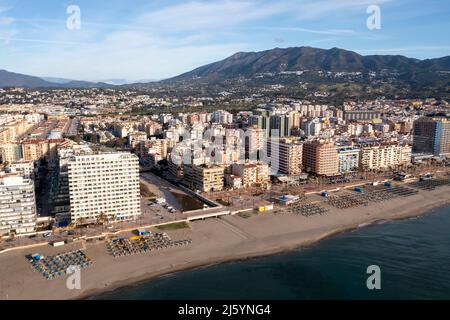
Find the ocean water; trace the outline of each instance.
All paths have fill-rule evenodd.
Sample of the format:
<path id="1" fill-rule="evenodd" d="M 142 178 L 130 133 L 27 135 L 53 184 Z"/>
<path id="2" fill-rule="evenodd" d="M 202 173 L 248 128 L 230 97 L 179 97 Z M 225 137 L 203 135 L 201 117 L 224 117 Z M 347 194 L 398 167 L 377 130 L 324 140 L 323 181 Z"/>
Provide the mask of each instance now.
<path id="1" fill-rule="evenodd" d="M 93 299 L 334 299 L 450 299 L 450 207 L 435 210 L 432 214 L 407 220 L 381 223 L 364 227 L 326 239 L 313 246 L 286 253 L 243 261 L 226 263 L 175 273 L 99 295 Z M 371 265 L 379 265 L 381 273 L 381 290 L 368 290 L 366 283 L 368 276 L 366 268 Z"/>

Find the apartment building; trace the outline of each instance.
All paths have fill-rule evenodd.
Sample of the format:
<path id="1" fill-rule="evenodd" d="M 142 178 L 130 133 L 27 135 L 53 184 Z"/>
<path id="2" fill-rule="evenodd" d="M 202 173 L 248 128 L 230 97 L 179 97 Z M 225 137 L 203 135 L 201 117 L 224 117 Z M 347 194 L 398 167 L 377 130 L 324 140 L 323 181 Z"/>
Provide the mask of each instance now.
<path id="1" fill-rule="evenodd" d="M 303 143 L 300 141 L 293 138 L 283 138 L 278 140 L 276 139 L 272 139 L 268 141 L 268 153 L 272 168 L 277 171 L 288 175 L 298 175 L 302 172 L 303 152 Z"/>
<path id="2" fill-rule="evenodd" d="M 383 144 L 379 144 L 365 145 L 361 146 L 360 159 L 360 168 L 363 170 L 374 170 L 390 168 L 394 168 L 401 165 L 408 165 L 411 161 L 411 147 L 407 145 L 405 146 L 399 145 L 396 143 L 387 143 Z"/>
<path id="3" fill-rule="evenodd" d="M 50 162 L 53 162 L 57 160 L 57 146 L 65 141 L 64 139 L 30 139 L 22 142 L 22 151 L 23 159 L 29 161 L 36 161 L 44 159 L 44 158 Z"/>
<path id="4" fill-rule="evenodd" d="M 21 120 L 13 120 L 6 124 L 1 125 L 0 128 L 0 143 L 8 143 L 19 139 L 21 135 L 22 135 L 28 130 L 33 127 L 33 124 L 24 119 L 19 119 Z"/>
<path id="5" fill-rule="evenodd" d="M 127 153 L 101 153 L 103 154 L 79 155 L 71 157 L 68 164 L 69 192 L 70 196 L 71 218 L 72 222 L 77 222 L 81 218 L 92 221 L 96 219 L 98 215 L 103 214 L 113 217 L 117 220 L 133 220 L 141 214 L 140 201 L 139 164 L 137 156 Z"/>
<path id="6" fill-rule="evenodd" d="M 332 142 L 327 140 L 322 140 L 315 139 L 306 142 L 303 146 L 303 163 L 304 167 L 307 172 L 322 176 L 333 176 L 339 174 L 339 160 L 338 149 L 336 145 Z"/>
<path id="7" fill-rule="evenodd" d="M 339 173 L 343 174 L 344 173 L 354 172 L 358 170 L 359 168 L 360 150 L 361 152 L 360 148 L 352 146 L 344 146 L 338 148 L 339 164 Z"/>
<path id="8" fill-rule="evenodd" d="M 143 142 L 147 141 L 147 134 L 146 132 L 138 131 L 134 131 L 129 133 L 128 134 L 128 144 L 133 148 L 137 147 L 141 142 Z"/>
<path id="9" fill-rule="evenodd" d="M 255 126 L 248 129 L 245 133 L 245 158 L 253 160 L 259 160 L 261 153 L 265 146 L 266 139 L 265 130 Z"/>
<path id="10" fill-rule="evenodd" d="M 220 166 L 212 165 L 211 166 L 207 165 L 184 165 L 184 178 L 185 184 L 189 186 L 192 190 L 199 190 L 202 192 L 218 191 L 223 190 L 224 184 L 224 167 Z"/>
<path id="11" fill-rule="evenodd" d="M 242 186 L 247 187 L 252 186 L 256 184 L 267 185 L 270 181 L 269 165 L 267 163 L 255 162 L 247 162 L 243 163 L 235 163 L 231 165 L 231 171 L 234 176 L 239 176 L 242 180 Z"/>
<path id="12" fill-rule="evenodd" d="M 365 110 L 355 110 L 347 111 L 348 110 L 344 111 L 344 120 L 347 121 L 353 120 L 358 121 L 367 121 L 381 118 L 381 114 L 379 111 Z"/>
<path id="13" fill-rule="evenodd" d="M 29 178 L 33 178 L 34 176 L 35 170 L 35 166 L 34 161 L 19 160 L 14 162 L 9 163 L 8 168 L 9 172 L 11 173 L 20 175 Z"/>
<path id="14" fill-rule="evenodd" d="M 233 121 L 233 115 L 230 113 L 226 111 L 222 110 L 218 110 L 213 112 L 211 117 L 212 122 L 216 123 L 225 124 L 231 124 Z"/>
<path id="15" fill-rule="evenodd" d="M 22 176 L 21 174 L 7 174 L 0 177 L 0 235 L 21 234 L 34 232 L 36 228 L 36 221 L 37 217 L 36 210 L 34 183 L 31 178 Z"/>
<path id="16" fill-rule="evenodd" d="M 0 154 L 2 163 L 6 163 L 6 162 L 10 163 L 13 162 L 18 161 L 23 158 L 22 150 L 22 146 L 20 143 L 16 142 L 11 142 L 13 143 L 6 143 L 0 144 Z"/>
<path id="17" fill-rule="evenodd" d="M 446 118 L 440 118 L 436 117 L 432 118 L 426 117 L 422 117 L 414 122 L 413 133 L 413 151 L 416 153 L 421 153 L 432 154 L 437 157 L 450 156 L 450 120 Z"/>

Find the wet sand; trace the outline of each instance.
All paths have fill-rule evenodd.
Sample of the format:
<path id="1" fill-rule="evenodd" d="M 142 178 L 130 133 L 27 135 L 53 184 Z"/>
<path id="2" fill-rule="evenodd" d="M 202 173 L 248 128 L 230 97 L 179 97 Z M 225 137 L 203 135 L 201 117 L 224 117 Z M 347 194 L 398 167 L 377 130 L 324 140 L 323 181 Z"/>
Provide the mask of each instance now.
<path id="1" fill-rule="evenodd" d="M 219 219 L 190 222 L 191 229 L 182 229 L 168 232 L 173 239 L 184 239 L 189 238 L 194 241 L 191 245 L 131 256 L 115 258 L 108 254 L 104 243 L 87 244 L 86 254 L 95 261 L 92 267 L 81 271 L 81 290 L 69 290 L 66 286 L 67 275 L 50 281 L 32 269 L 25 256 L 37 252 L 47 255 L 82 247 L 80 243 L 60 248 L 46 246 L 33 249 L 23 249 L 0 254 L 0 299 L 72 299 L 85 298 L 102 292 L 149 279 L 156 276 L 205 265 L 272 254 L 310 245 L 328 236 L 381 220 L 403 219 L 429 213 L 434 209 L 450 203 L 450 186 L 444 186 L 431 191 L 421 191 L 416 195 L 344 210 L 333 208 L 326 214 L 322 216 L 305 217 L 289 213 L 263 213 L 246 219 L 238 216 L 225 216 Z"/>

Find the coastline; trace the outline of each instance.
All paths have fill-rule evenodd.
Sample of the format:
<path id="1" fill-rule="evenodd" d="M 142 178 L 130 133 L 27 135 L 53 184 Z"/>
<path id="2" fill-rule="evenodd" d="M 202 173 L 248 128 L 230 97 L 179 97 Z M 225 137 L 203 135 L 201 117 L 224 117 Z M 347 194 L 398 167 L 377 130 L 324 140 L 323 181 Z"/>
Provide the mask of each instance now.
<path id="1" fill-rule="evenodd" d="M 399 216 L 388 219 L 378 219 L 360 224 L 356 226 L 343 229 L 338 229 L 323 235 L 316 239 L 312 239 L 296 246 L 268 252 L 256 252 L 243 257 L 232 257 L 205 264 L 200 263 L 198 264 L 188 265 L 175 268 L 170 271 L 158 273 L 149 273 L 135 279 L 129 279 L 122 282 L 113 284 L 110 288 L 106 289 L 93 290 L 92 292 L 87 292 L 81 296 L 74 299 L 77 300 L 89 300 L 106 293 L 128 287 L 134 286 L 162 277 L 181 272 L 205 268 L 223 263 L 244 262 L 248 260 L 262 258 L 291 252 L 297 250 L 310 248 L 320 244 L 320 242 L 340 234 L 346 233 L 355 230 L 375 225 L 381 222 L 389 222 L 407 220 L 413 218 L 423 217 L 432 214 L 438 209 L 450 206 L 450 198 L 447 202 L 438 204 L 424 212 L 410 215 L 406 213 L 404 217 Z"/>
<path id="2" fill-rule="evenodd" d="M 79 292 L 68 291 L 65 287 L 65 278 L 49 282 L 30 270 L 24 257 L 18 252 L 0 256 L 0 265 L 7 262 L 6 270 L 20 266 L 27 275 L 22 278 L 13 275 L 7 279 L 3 276 L 0 280 L 0 299 L 89 299 L 103 293 L 138 284 L 165 275 L 226 262 L 239 261 L 260 257 L 283 253 L 318 244 L 320 241 L 338 234 L 384 221 L 402 220 L 433 213 L 436 209 L 450 205 L 450 185 L 431 191 L 421 192 L 414 196 L 345 210 L 331 209 L 329 214 L 307 218 L 288 214 L 265 214 L 246 219 L 234 216 L 228 216 L 224 218 L 193 222 L 190 230 L 178 230 L 170 233 L 174 238 L 193 237 L 193 247 L 178 248 L 149 254 L 114 259 L 106 253 L 105 245 L 100 243 L 87 246 L 87 254 L 93 257 L 96 265 L 86 270 L 82 276 L 86 278 L 83 283 L 88 284 Z"/>

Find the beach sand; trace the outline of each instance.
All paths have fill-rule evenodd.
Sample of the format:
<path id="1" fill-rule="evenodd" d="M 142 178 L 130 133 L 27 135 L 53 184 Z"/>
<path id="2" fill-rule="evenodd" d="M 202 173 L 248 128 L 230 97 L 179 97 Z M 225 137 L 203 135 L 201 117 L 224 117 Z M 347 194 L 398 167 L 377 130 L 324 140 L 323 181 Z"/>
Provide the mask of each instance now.
<path id="1" fill-rule="evenodd" d="M 172 272 L 222 262 L 272 254 L 310 245 L 328 236 L 381 220 L 403 219 L 431 212 L 433 209 L 450 203 L 450 186 L 444 186 L 431 191 L 421 191 L 416 195 L 349 209 L 341 210 L 330 207 L 330 211 L 322 216 L 305 217 L 289 213 L 264 213 L 247 218 L 236 216 L 225 216 L 219 219 L 209 219 L 190 223 L 191 229 L 182 229 L 168 232 L 173 239 L 193 239 L 191 245 L 131 256 L 115 258 L 108 254 L 104 242 L 87 244 L 86 251 L 87 255 L 94 260 L 94 265 L 81 271 L 81 290 L 69 290 L 66 286 L 67 275 L 50 281 L 32 269 L 25 256 L 37 252 L 47 255 L 82 247 L 80 243 L 60 248 L 45 246 L 32 249 L 23 249 L 0 254 L 0 299 L 72 299 L 85 298 L 106 291 Z"/>

